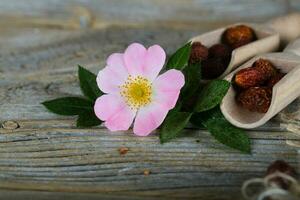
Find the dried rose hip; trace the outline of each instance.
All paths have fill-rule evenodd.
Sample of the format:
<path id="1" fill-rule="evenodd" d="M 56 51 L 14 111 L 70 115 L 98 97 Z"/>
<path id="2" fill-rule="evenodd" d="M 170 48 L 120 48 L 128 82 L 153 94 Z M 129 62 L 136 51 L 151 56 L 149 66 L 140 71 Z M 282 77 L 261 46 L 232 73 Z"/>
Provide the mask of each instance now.
<path id="1" fill-rule="evenodd" d="M 276 172 L 280 172 L 288 175 L 294 177 L 297 175 L 295 169 L 287 163 L 285 161 L 281 160 L 277 160 L 270 165 L 267 170 L 266 175 L 268 175 L 272 174 Z M 283 179 L 279 177 L 271 179 L 271 181 L 279 186 L 284 189 L 288 189 L 288 182 Z"/>
<path id="2" fill-rule="evenodd" d="M 225 71 L 227 66 L 222 62 L 222 59 L 218 58 L 211 58 L 202 62 L 201 68 L 202 76 L 203 79 L 213 79 L 218 77 Z"/>
<path id="3" fill-rule="evenodd" d="M 234 78 L 234 84 L 241 88 L 246 89 L 252 87 L 261 85 L 265 80 L 265 79 L 261 73 L 257 70 L 251 67 L 250 68 L 246 68 L 241 70 L 237 72 Z"/>
<path id="4" fill-rule="evenodd" d="M 253 68 L 258 69 L 256 70 L 260 71 L 265 78 L 266 79 L 268 79 L 277 73 L 277 71 L 271 62 L 265 59 L 260 59 L 256 61 L 253 64 Z"/>
<path id="5" fill-rule="evenodd" d="M 241 46 L 245 45 L 255 40 L 256 38 L 255 34 L 252 28 L 249 27 L 244 25 L 238 25 L 238 26 L 227 28 L 223 34 L 223 42 L 233 48 L 237 48 Z"/>
<path id="6" fill-rule="evenodd" d="M 194 64 L 195 64 L 207 59 L 208 57 L 208 48 L 203 45 L 199 42 L 196 42 L 192 43 L 190 56 L 189 61 L 189 63 Z"/>
<path id="7" fill-rule="evenodd" d="M 243 69 L 237 72 L 234 78 L 234 84 L 239 87 L 245 89 L 249 88 L 250 87 L 259 86 L 266 82 L 269 79 L 276 74 L 276 70 L 273 66 L 269 61 L 262 59 L 260 59 L 255 62 L 254 63 L 252 67 Z"/>
<path id="8" fill-rule="evenodd" d="M 237 72 L 233 78 L 233 85 L 237 93 L 237 102 L 243 107 L 251 111 L 254 111 L 262 113 L 266 113 L 271 103 L 272 97 L 272 93 L 273 87 L 285 74 L 280 72 L 279 70 L 275 68 L 271 62 L 265 59 L 259 59 L 253 63 L 252 67 L 246 68 L 241 70 Z"/>
<path id="9" fill-rule="evenodd" d="M 219 77 L 226 69 L 230 60 L 231 52 L 230 48 L 227 46 L 223 44 L 216 44 L 214 45 L 208 49 L 208 59 L 201 62 L 202 66 L 202 77 L 205 79 L 211 79 Z"/>
<path id="10" fill-rule="evenodd" d="M 208 51 L 209 51 L 209 57 L 212 58 L 226 58 L 230 56 L 231 54 L 231 50 L 227 45 L 223 44 L 216 44 L 212 46 L 211 46 Z"/>
<path id="11" fill-rule="evenodd" d="M 267 87 L 272 87 L 284 77 L 286 75 L 283 73 L 279 72 L 277 73 L 269 79 L 267 83 Z"/>
<path id="12" fill-rule="evenodd" d="M 237 102 L 243 107 L 249 110 L 249 111 L 253 111 L 262 113 L 266 113 L 267 112 L 271 102 L 272 94 L 272 90 L 271 88 L 263 87 L 251 87 L 241 92 L 237 97 Z"/>

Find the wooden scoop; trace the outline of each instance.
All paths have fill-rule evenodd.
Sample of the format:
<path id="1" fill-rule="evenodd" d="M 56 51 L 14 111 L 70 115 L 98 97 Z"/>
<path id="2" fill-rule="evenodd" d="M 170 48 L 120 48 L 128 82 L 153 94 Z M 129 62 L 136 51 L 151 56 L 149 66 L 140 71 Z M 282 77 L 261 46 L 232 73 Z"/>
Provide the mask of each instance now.
<path id="1" fill-rule="evenodd" d="M 300 34 L 300 13 L 294 13 L 288 15 L 276 18 L 270 21 L 263 24 L 243 23 L 234 24 L 211 31 L 192 38 L 189 40 L 192 42 L 200 42 L 204 45 L 208 47 L 221 42 L 221 38 L 223 33 L 227 28 L 242 24 L 246 25 L 250 27 L 254 30 L 257 37 L 257 40 L 246 45 L 239 47 L 232 51 L 231 59 L 228 66 L 224 72 L 220 76 L 221 78 L 225 76 L 246 61 L 255 56 L 264 53 L 277 51 L 279 47 L 281 41 L 281 46 L 283 46 L 287 43 L 297 38 Z"/>
<path id="2" fill-rule="evenodd" d="M 292 13 L 287 15 L 278 17 L 267 22 L 262 25 L 265 26 L 272 28 L 275 32 L 279 33 L 281 46 L 283 47 L 300 36 L 300 13 Z"/>
<path id="3" fill-rule="evenodd" d="M 253 63 L 257 60 L 261 58 L 266 59 L 272 62 L 276 68 L 287 74 L 273 87 L 272 100 L 269 108 L 267 113 L 263 113 L 251 112 L 237 104 L 235 97 L 236 97 L 236 92 L 232 86 L 231 86 L 229 90 L 225 96 L 221 104 L 221 110 L 226 119 L 235 126 L 248 129 L 254 128 L 262 125 L 265 123 L 294 100 L 300 96 L 300 39 L 292 43 L 281 53 L 272 53 L 260 55 L 253 58 L 247 62 L 225 77 L 225 80 L 231 81 L 236 72 L 244 68 L 251 67 Z"/>

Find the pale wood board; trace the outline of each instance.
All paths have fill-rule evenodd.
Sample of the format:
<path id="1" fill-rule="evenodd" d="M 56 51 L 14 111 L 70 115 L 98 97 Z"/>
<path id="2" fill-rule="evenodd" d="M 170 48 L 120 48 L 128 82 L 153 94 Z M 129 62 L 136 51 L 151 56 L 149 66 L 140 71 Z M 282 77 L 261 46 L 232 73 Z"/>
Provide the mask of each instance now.
<path id="1" fill-rule="evenodd" d="M 214 140 L 207 131 L 189 127 L 184 132 L 184 136 L 162 146 L 159 142 L 157 132 L 146 138 L 134 137 L 131 131 L 110 134 L 103 126 L 89 129 L 79 129 L 75 127 L 75 118 L 58 116 L 50 113 L 40 105 L 42 101 L 69 95 L 80 95 L 77 77 L 77 64 L 81 64 L 96 73 L 104 66 L 106 57 L 113 52 L 120 52 L 133 41 L 141 42 L 147 46 L 156 43 L 162 45 L 169 54 L 191 37 L 215 28 L 239 21 L 260 22 L 275 16 L 299 9 L 300 5 L 299 1 L 237 1 L 233 0 L 223 1 L 214 0 L 184 1 L 129 0 L 117 1 L 106 0 L 98 1 L 40 1 L 36 0 L 20 1 L 14 0 L 6 1 L 2 0 L 0 5 L 0 122 L 15 121 L 19 127 L 11 130 L 4 123 L 0 129 L 0 199 L 158 199 L 241 199 L 240 188 L 242 183 L 249 178 L 263 176 L 267 166 L 276 159 L 284 159 L 299 170 L 299 148 L 287 145 L 285 140 L 299 141 L 299 136 L 286 131 L 276 119 L 253 131 L 248 131 L 252 144 L 252 155 L 246 155 L 225 147 Z M 82 26 L 73 20 L 74 14 L 67 9 L 80 6 L 89 10 L 90 14 L 83 11 L 83 16 L 93 16 L 92 23 L 84 21 Z M 126 147 L 130 149 L 126 155 L 120 155 L 118 151 L 119 147 Z M 146 177 L 143 170 L 150 170 L 150 174 Z"/>

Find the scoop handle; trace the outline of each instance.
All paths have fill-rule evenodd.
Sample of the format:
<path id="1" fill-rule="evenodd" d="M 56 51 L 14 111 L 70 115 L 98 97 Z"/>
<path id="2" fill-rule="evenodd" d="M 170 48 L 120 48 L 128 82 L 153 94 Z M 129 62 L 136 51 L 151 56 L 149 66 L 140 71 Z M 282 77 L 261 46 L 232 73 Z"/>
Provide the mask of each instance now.
<path id="1" fill-rule="evenodd" d="M 300 56 L 300 39 L 297 39 L 293 41 L 288 44 L 283 51 L 283 52 L 295 54 L 295 55 Z"/>
<path id="2" fill-rule="evenodd" d="M 287 15 L 278 17 L 270 20 L 263 24 L 271 28 L 277 32 L 279 34 L 281 42 L 281 45 L 284 46 L 290 42 L 294 40 L 299 37 L 300 37 L 300 13 L 292 13 Z"/>

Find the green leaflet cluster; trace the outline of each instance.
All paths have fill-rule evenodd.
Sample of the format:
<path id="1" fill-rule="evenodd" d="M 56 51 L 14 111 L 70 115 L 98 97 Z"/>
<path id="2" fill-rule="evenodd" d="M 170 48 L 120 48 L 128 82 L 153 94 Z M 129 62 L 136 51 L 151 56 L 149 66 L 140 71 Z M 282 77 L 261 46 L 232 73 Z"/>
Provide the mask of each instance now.
<path id="1" fill-rule="evenodd" d="M 182 89 L 180 97 L 175 108 L 169 112 L 165 120 L 161 126 L 160 137 L 161 144 L 167 142 L 181 135 L 186 125 L 190 122 L 196 126 L 205 128 L 220 142 L 232 148 L 237 149 L 245 153 L 251 153 L 250 141 L 246 133 L 242 129 L 235 127 L 225 119 L 220 110 L 219 105 L 230 87 L 230 82 L 223 80 L 216 79 L 204 84 L 200 82 L 201 76 L 201 67 L 197 64 L 189 65 L 188 62 L 191 49 L 191 43 L 187 43 L 176 51 L 170 58 L 167 64 L 168 69 L 174 68 L 180 70 L 184 73 L 186 83 L 183 89 Z"/>
<path id="2" fill-rule="evenodd" d="M 42 104 L 50 111 L 57 114 L 62 115 L 71 116 L 78 115 L 76 126 L 79 127 L 89 127 L 99 125 L 103 122 L 95 116 L 93 106 L 94 108 L 94 103 L 97 98 L 103 94 L 99 89 L 96 82 L 96 75 L 82 67 L 78 65 L 78 78 L 79 76 L 81 90 L 85 97 L 65 97 L 43 102 Z"/>

